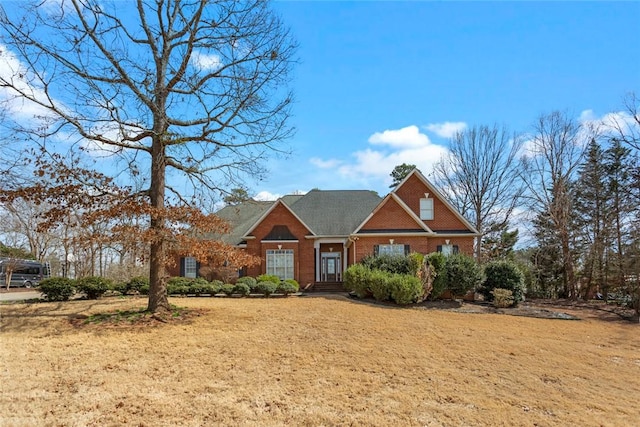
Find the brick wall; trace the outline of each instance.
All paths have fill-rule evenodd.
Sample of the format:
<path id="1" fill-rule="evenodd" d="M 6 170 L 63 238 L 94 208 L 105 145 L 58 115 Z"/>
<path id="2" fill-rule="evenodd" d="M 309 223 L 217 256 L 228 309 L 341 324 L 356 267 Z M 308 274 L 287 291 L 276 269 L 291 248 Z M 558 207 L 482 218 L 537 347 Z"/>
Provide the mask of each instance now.
<path id="1" fill-rule="evenodd" d="M 474 237 L 461 237 L 447 238 L 441 237 L 432 238 L 412 236 L 396 236 L 392 237 L 386 236 L 373 236 L 371 237 L 360 237 L 355 243 L 355 258 L 356 262 L 360 261 L 363 257 L 374 254 L 374 245 L 390 244 L 390 238 L 393 238 L 394 244 L 410 245 L 411 252 L 417 252 L 426 254 L 437 251 L 437 245 L 445 245 L 445 240 L 449 240 L 449 244 L 459 246 L 459 252 L 473 257 Z M 352 244 L 349 254 L 353 254 L 354 249 Z M 350 265 L 352 260 L 350 257 Z"/>
<path id="2" fill-rule="evenodd" d="M 434 231 L 445 230 L 461 230 L 467 228 L 459 218 L 447 207 L 443 201 L 436 197 L 434 193 L 414 174 L 405 182 L 403 186 L 397 189 L 396 193 L 419 218 L 420 212 L 420 199 L 423 198 L 425 193 L 429 193 L 429 198 L 434 198 L 434 219 L 424 221 L 426 225 Z"/>
<path id="3" fill-rule="evenodd" d="M 388 229 L 411 230 L 419 229 L 420 225 L 416 223 L 415 219 L 410 216 L 394 199 L 388 199 L 382 207 L 367 222 L 362 228 L 363 230 L 370 229 Z"/>
<path id="4" fill-rule="evenodd" d="M 254 230 L 252 234 L 256 238 L 247 241 L 247 251 L 252 254 L 262 258 L 262 264 L 247 269 L 247 274 L 254 277 L 266 273 L 266 250 L 271 249 L 278 249 L 278 245 L 282 245 L 282 249 L 294 249 L 294 277 L 300 284 L 302 288 L 308 283 L 312 283 L 315 278 L 315 262 L 313 241 L 304 237 L 310 234 L 309 230 L 302 224 L 298 220 L 282 203 L 279 203 L 259 225 Z M 286 225 L 292 234 L 297 238 L 297 242 L 280 241 L 278 242 L 261 242 L 269 233 L 275 225 Z"/>

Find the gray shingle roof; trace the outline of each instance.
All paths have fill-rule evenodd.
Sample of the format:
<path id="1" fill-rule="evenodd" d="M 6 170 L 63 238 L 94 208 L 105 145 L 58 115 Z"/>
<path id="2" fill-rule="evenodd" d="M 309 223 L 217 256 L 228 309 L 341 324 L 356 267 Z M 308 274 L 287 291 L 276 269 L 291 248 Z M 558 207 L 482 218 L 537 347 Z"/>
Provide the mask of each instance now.
<path id="1" fill-rule="evenodd" d="M 331 190 L 327 191 L 313 190 L 304 195 L 290 195 L 280 198 L 317 236 L 346 236 L 353 232 L 375 208 L 382 200 L 375 192 L 366 190 Z M 270 201 L 258 201 L 250 200 L 234 206 L 226 206 L 215 214 L 231 223 L 232 233 L 222 236 L 222 240 L 231 244 L 238 244 L 243 241 L 243 237 L 268 210 L 276 202 Z"/>
<path id="2" fill-rule="evenodd" d="M 321 236 L 346 236 L 353 232 L 375 208 L 382 200 L 375 192 L 366 190 L 332 190 L 326 191 L 312 190 L 289 205 L 293 212 L 312 229 L 315 234 Z"/>
<path id="3" fill-rule="evenodd" d="M 228 221 L 232 228 L 231 234 L 222 235 L 222 240 L 231 244 L 238 244 L 244 240 L 242 238 L 246 233 L 265 212 L 273 205 L 274 201 L 258 201 L 251 200 L 232 206 L 227 206 L 216 212 L 216 215 Z"/>

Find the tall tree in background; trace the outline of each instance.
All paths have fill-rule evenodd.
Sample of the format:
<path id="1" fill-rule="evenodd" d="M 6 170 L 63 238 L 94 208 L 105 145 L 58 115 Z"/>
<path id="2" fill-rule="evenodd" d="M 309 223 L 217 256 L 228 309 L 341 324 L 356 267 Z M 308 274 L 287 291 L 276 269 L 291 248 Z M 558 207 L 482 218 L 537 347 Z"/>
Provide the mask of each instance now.
<path id="1" fill-rule="evenodd" d="M 522 191 L 519 155 L 522 147 L 522 139 L 517 135 L 510 133 L 507 129 L 494 126 L 475 126 L 457 134 L 450 142 L 449 152 L 434 166 L 434 174 L 436 181 L 463 215 L 470 219 L 480 234 L 480 241 L 476 248 L 476 259 L 482 260 L 482 241 L 485 235 L 492 233 L 500 234 L 507 231 L 507 227 L 516 207 L 519 203 Z"/>
<path id="2" fill-rule="evenodd" d="M 200 198 L 250 174 L 261 175 L 261 161 L 275 150 L 281 150 L 279 143 L 291 135 L 292 129 L 287 125 L 292 98 L 287 88 L 296 45 L 288 30 L 264 1 L 139 0 L 124 7 L 120 2 L 71 0 L 63 2 L 22 2 L 18 8 L 0 4 L 0 40 L 3 45 L 1 57 L 11 71 L 0 74 L 4 110 L 15 112 L 11 117 L 14 130 L 40 147 L 32 152 L 39 157 L 39 186 L 13 196 L 26 195 L 50 186 L 47 198 L 58 202 L 57 213 L 64 214 L 64 204 L 102 198 L 99 205 L 85 206 L 94 221 L 102 221 L 120 214 L 146 216 L 150 227 L 139 235 L 150 244 L 150 287 L 148 309 L 153 312 L 169 311 L 165 267 L 168 245 L 176 242 L 175 232 L 182 228 L 183 244 L 196 245 L 184 224 L 203 224 L 220 229 L 224 226 L 203 215 L 192 205 Z M 125 173 L 140 179 L 144 186 L 138 190 L 126 185 Z M 36 112 L 28 118 L 18 115 L 18 104 Z M 192 199 L 185 194 L 186 183 L 194 184 Z M 231 249 L 217 246 L 223 257 Z M 207 251 L 195 251 L 200 258 Z"/>
<path id="3" fill-rule="evenodd" d="M 633 197 L 633 173 L 638 167 L 634 167 L 630 148 L 623 145 L 620 139 L 614 138 L 611 142 L 611 146 L 604 152 L 604 166 L 606 174 L 606 190 L 610 203 L 610 219 L 608 223 L 611 229 L 613 240 L 611 250 L 615 255 L 615 269 L 618 287 L 624 286 L 625 280 L 625 248 L 629 243 L 629 228 L 632 223 L 637 204 L 637 199 Z"/>
<path id="4" fill-rule="evenodd" d="M 400 165 L 395 166 L 393 170 L 390 175 L 393 179 L 393 181 L 389 188 L 394 188 L 403 181 L 405 177 L 409 175 L 415 168 L 416 170 L 416 165 L 403 163 Z"/>
<path id="5" fill-rule="evenodd" d="M 526 196 L 533 211 L 540 215 L 544 215 L 560 245 L 563 270 L 563 280 L 566 296 L 570 298 L 578 298 L 573 250 L 572 215 L 574 206 L 572 184 L 581 161 L 588 130 L 564 113 L 556 111 L 539 117 L 534 125 L 532 138 L 528 145 L 528 152 L 525 158 L 525 169 L 522 176 L 526 187 Z"/>
<path id="6" fill-rule="evenodd" d="M 575 185 L 575 203 L 576 219 L 582 256 L 583 275 L 587 294 L 594 288 L 607 295 L 609 290 L 607 249 L 610 243 L 611 231 L 610 223 L 611 217 L 611 206 L 607 183 L 607 178 L 604 151 L 596 140 L 592 139 L 587 148 L 584 160 L 579 169 L 579 176 Z"/>

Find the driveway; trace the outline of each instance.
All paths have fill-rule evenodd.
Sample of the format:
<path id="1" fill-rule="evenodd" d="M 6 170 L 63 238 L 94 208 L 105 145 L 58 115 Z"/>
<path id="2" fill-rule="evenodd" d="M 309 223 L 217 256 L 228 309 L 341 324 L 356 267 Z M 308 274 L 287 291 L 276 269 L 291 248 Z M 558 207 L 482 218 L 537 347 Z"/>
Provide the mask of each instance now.
<path id="1" fill-rule="evenodd" d="M 8 292 L 5 288 L 0 291 L 0 302 L 9 301 L 19 301 L 33 299 L 39 299 L 43 296 L 41 293 L 35 290 L 23 288 L 16 289 L 10 289 Z"/>

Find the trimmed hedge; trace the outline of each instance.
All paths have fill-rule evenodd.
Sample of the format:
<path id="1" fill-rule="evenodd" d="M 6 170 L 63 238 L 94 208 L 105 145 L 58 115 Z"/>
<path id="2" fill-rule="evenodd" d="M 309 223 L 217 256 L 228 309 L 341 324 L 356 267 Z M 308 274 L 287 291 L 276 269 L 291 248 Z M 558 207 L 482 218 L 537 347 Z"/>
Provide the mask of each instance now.
<path id="1" fill-rule="evenodd" d="M 55 277 L 42 280 L 39 284 L 38 288 L 42 293 L 46 301 L 67 301 L 75 294 L 74 281 L 67 278 Z"/>
<path id="2" fill-rule="evenodd" d="M 258 282 L 255 289 L 256 293 L 258 293 L 262 294 L 266 297 L 268 297 L 272 294 L 275 293 L 277 289 L 280 284 L 280 282 L 277 283 L 277 284 L 271 281 L 267 280 L 263 281 L 258 281 Z"/>
<path id="3" fill-rule="evenodd" d="M 392 300 L 399 304 L 404 305 L 417 302 L 418 300 L 422 298 L 424 290 L 421 282 L 418 277 L 410 275 L 405 275 L 393 274 L 388 279 L 388 285 L 390 289 L 390 295 Z"/>
<path id="4" fill-rule="evenodd" d="M 78 291 L 84 293 L 88 299 L 98 299 L 106 292 L 110 289 L 111 284 L 109 280 L 105 278 L 101 277 L 93 277 L 84 277 L 76 280 L 75 286 Z"/>
<path id="5" fill-rule="evenodd" d="M 277 285 L 280 284 L 281 280 L 280 279 L 277 275 L 273 275 L 263 274 L 264 275 L 259 275 L 256 279 L 257 282 L 261 282 L 268 281 Z"/>
<path id="6" fill-rule="evenodd" d="M 414 264 L 414 261 L 409 256 L 401 255 L 394 255 L 385 254 L 381 255 L 366 255 L 360 262 L 361 264 L 367 267 L 371 270 L 380 270 L 391 273 L 402 274 L 414 274 L 417 268 Z"/>
<path id="7" fill-rule="evenodd" d="M 237 295 L 247 296 L 250 294 L 251 290 L 248 284 L 244 283 L 236 283 L 233 288 L 233 294 L 239 294 Z"/>
<path id="8" fill-rule="evenodd" d="M 291 279 L 287 279 L 279 284 L 276 290 L 276 293 L 285 295 L 286 296 L 290 294 L 298 292 L 299 288 L 299 286 L 296 281 L 295 281 Z"/>
<path id="9" fill-rule="evenodd" d="M 369 268 L 361 264 L 353 264 L 345 271 L 343 285 L 346 289 L 355 293 L 360 298 L 364 298 L 370 295 L 370 292 L 368 288 L 369 278 L 371 271 Z"/>

